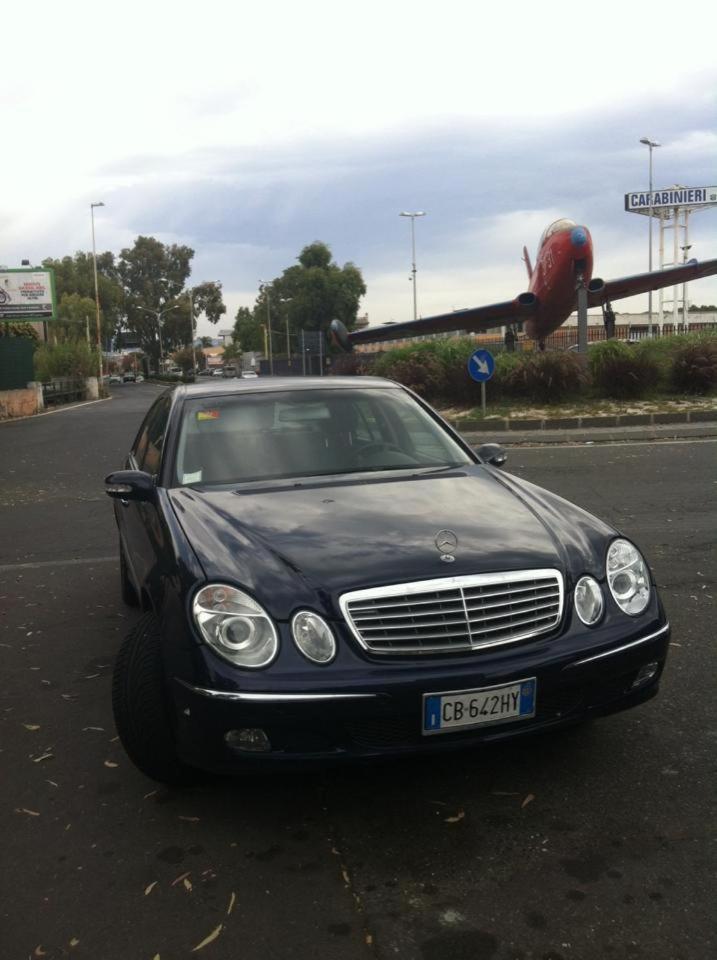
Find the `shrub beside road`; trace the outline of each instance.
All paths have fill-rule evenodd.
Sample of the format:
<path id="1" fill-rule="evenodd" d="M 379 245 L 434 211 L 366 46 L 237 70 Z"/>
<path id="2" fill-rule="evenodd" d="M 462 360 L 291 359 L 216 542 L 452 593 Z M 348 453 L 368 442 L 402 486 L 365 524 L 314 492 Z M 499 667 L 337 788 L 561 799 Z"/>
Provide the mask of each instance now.
<path id="1" fill-rule="evenodd" d="M 717 335 L 700 333 L 670 336 L 634 344 L 612 340 L 591 345 L 587 364 L 573 352 L 499 353 L 496 357 L 496 370 L 489 387 L 489 398 L 492 403 L 534 402 L 555 404 L 565 402 L 593 403 L 608 400 L 676 398 L 683 395 L 714 394 L 717 387 Z M 372 374 L 391 378 L 405 384 L 435 405 L 468 408 L 475 406 L 479 398 L 478 387 L 467 373 L 467 359 L 476 347 L 475 339 L 467 337 L 422 342 L 388 351 L 368 363 L 358 355 L 340 359 L 336 372 Z"/>

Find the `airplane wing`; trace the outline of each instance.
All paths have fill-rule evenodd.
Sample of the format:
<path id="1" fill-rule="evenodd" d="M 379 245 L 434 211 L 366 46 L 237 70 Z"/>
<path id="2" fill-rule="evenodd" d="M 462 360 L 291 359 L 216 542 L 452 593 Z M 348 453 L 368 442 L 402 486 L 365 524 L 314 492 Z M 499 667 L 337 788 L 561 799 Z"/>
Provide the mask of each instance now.
<path id="1" fill-rule="evenodd" d="M 605 282 L 603 286 L 588 293 L 588 306 L 598 306 L 607 302 L 687 282 L 704 277 L 717 274 L 717 258 L 700 263 L 693 259 L 685 264 L 647 273 L 638 274 Z"/>
<path id="2" fill-rule="evenodd" d="M 537 299 L 531 294 L 526 293 L 513 300 L 481 307 L 455 311 L 448 313 L 400 323 L 387 324 L 349 333 L 348 340 L 351 344 L 401 339 L 407 337 L 464 330 L 470 332 L 479 332 L 504 325 L 518 322 L 534 314 L 538 307 Z"/>

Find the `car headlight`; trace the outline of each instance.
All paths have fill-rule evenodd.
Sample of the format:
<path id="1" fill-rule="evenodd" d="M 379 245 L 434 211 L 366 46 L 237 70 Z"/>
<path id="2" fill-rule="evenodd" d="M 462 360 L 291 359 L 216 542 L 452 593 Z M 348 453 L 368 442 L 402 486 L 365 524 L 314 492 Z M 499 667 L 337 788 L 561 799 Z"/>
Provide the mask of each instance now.
<path id="1" fill-rule="evenodd" d="M 630 615 L 638 615 L 647 607 L 650 597 L 650 580 L 648 568 L 640 553 L 633 544 L 623 539 L 617 539 L 611 545 L 608 551 L 606 563 L 608 584 L 613 597 L 621 610 Z"/>
<path id="2" fill-rule="evenodd" d="M 247 668 L 259 668 L 268 665 L 277 655 L 279 643 L 276 628 L 265 610 L 249 595 L 233 587 L 220 584 L 212 584 L 204 587 L 197 592 L 193 602 L 193 613 L 195 621 L 204 640 L 219 654 L 234 665 Z"/>
<path id="3" fill-rule="evenodd" d="M 291 625 L 294 640 L 300 652 L 308 659 L 315 663 L 326 664 L 333 660 L 337 650 L 335 638 L 328 624 L 318 615 L 310 611 L 301 611 L 293 617 Z"/>
<path id="4" fill-rule="evenodd" d="M 583 576 L 577 582 L 574 594 L 574 605 L 579 618 L 586 626 L 593 626 L 600 620 L 604 607 L 603 591 L 597 581 L 592 576 Z"/>

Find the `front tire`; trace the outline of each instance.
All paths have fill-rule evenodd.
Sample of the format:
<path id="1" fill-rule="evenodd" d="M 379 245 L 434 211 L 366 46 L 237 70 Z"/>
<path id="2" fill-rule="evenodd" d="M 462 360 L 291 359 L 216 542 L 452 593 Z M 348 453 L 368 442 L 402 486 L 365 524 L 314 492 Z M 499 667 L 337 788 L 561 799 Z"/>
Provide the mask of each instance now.
<path id="1" fill-rule="evenodd" d="M 131 761 L 146 776 L 163 783 L 173 785 L 186 785 L 197 779 L 197 771 L 183 763 L 177 757 L 161 655 L 161 642 L 159 625 L 153 613 L 147 613 L 141 618 L 122 644 L 114 668 L 112 694 L 113 713 L 120 740 Z"/>

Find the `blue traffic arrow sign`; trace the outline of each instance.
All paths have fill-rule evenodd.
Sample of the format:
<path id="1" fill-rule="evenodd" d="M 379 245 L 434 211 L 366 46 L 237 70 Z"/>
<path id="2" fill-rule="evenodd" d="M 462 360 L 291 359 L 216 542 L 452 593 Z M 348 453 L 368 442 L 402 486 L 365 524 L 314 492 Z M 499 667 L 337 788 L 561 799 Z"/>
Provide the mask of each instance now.
<path id="1" fill-rule="evenodd" d="M 493 376 L 495 368 L 495 360 L 492 354 L 488 350 L 482 349 L 477 349 L 471 356 L 468 362 L 468 371 L 473 380 L 482 383 L 487 381 Z"/>

